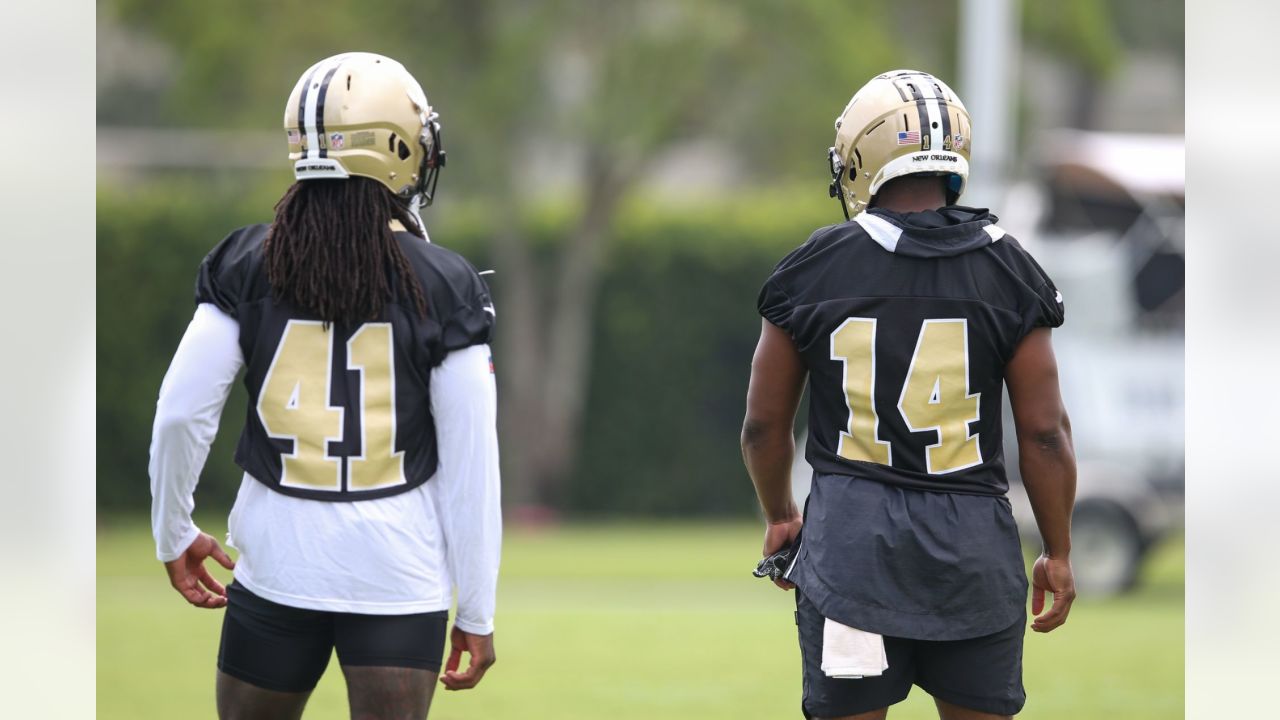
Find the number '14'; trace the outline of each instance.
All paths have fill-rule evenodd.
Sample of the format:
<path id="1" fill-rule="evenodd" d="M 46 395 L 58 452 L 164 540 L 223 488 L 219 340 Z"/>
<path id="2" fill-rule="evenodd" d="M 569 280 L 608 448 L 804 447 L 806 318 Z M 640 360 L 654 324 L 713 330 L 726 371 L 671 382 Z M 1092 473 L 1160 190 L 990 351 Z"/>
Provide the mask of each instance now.
<path id="1" fill-rule="evenodd" d="M 966 319 L 929 319 L 922 323 L 911 364 L 899 396 L 897 408 L 908 429 L 913 432 L 934 431 L 938 441 L 926 447 L 925 466 L 929 474 L 944 474 L 975 466 L 982 462 L 979 436 L 969 432 L 968 425 L 978 419 L 981 393 L 969 393 L 968 323 Z M 845 428 L 840 431 L 838 454 L 846 459 L 892 465 L 892 447 L 890 442 L 879 439 L 879 417 L 874 404 L 876 373 L 875 341 L 877 328 L 877 319 L 852 317 L 845 320 L 830 336 L 830 358 L 843 363 L 843 387 L 849 414 Z"/>

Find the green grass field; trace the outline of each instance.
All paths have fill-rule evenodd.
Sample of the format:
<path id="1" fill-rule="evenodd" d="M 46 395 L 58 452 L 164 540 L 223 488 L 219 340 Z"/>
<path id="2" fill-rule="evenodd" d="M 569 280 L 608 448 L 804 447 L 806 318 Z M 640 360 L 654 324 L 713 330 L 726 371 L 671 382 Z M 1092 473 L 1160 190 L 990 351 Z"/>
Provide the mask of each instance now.
<path id="1" fill-rule="evenodd" d="M 507 531 L 499 592 L 496 644 L 499 660 L 478 689 L 461 693 L 436 692 L 432 720 L 732 718 L 799 718 L 799 660 L 792 616 L 792 597 L 749 575 L 761 537 L 755 525 L 652 523 Z M 1068 625 L 1047 636 L 1028 632 L 1024 663 L 1029 705 L 1020 717 L 1035 720 L 1097 718 L 1160 719 L 1183 717 L 1183 544 L 1180 536 L 1158 548 L 1139 590 L 1116 600 L 1078 600 Z M 97 715 L 104 720 L 212 718 L 214 666 L 222 611 L 194 610 L 169 588 L 144 522 L 103 521 L 98 537 Z M 345 688 L 335 658 L 307 708 L 308 719 L 346 718 Z M 929 697 L 918 689 L 889 715 L 897 720 L 936 717 Z M 217 521 L 201 525 L 221 537 Z"/>

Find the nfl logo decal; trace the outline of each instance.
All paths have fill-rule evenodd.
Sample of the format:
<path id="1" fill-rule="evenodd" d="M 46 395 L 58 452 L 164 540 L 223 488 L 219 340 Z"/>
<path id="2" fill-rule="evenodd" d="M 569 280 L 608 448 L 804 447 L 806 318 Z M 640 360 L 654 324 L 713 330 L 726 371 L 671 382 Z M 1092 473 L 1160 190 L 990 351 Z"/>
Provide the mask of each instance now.
<path id="1" fill-rule="evenodd" d="M 345 141 L 343 134 L 339 132 L 335 132 L 330 135 L 330 147 L 333 149 L 341 149 L 344 147 Z"/>
<path id="2" fill-rule="evenodd" d="M 917 131 L 901 131 L 897 133 L 897 145 L 905 145 L 920 143 L 920 133 Z"/>
<path id="3" fill-rule="evenodd" d="M 295 129 L 291 129 L 287 131 L 287 139 L 289 144 L 299 144 L 301 139 L 299 130 Z"/>
<path id="4" fill-rule="evenodd" d="M 956 134 L 953 139 L 953 147 L 958 150 L 964 147 L 966 140 L 965 136 L 960 134 Z"/>

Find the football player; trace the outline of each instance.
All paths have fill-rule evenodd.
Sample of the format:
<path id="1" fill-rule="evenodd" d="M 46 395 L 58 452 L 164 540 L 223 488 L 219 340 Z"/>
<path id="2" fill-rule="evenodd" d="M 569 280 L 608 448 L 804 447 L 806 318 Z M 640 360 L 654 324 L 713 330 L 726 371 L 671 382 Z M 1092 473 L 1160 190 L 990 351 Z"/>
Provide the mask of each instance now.
<path id="1" fill-rule="evenodd" d="M 152 521 L 157 550 L 175 590 L 197 608 L 226 608 L 217 665 L 217 707 L 220 718 L 298 718 L 335 649 L 345 678 L 353 718 L 426 718 L 442 660 L 449 606 L 456 587 L 459 605 L 450 636 L 452 648 L 441 682 L 451 691 L 475 687 L 494 660 L 493 620 L 501 531 L 495 389 L 489 346 L 495 314 L 486 285 L 466 259 L 428 241 L 418 210 L 430 203 L 445 156 L 436 114 L 418 83 L 399 62 L 373 53 L 347 53 L 321 60 L 301 75 L 285 106 L 284 127 L 296 181 L 278 202 L 273 222 L 237 229 L 212 250 L 198 269 L 195 312 L 160 389 L 151 448 Z M 235 457 L 245 474 L 229 520 L 228 543 L 240 552 L 236 561 L 192 522 L 193 492 L 233 381 L 242 368 L 250 402 Z M 204 566 L 208 557 L 235 573 L 225 589 Z"/>
<path id="2" fill-rule="evenodd" d="M 763 328 L 753 360 L 742 439 L 744 458 L 766 516 L 765 555 L 790 547 L 793 558 L 777 585 L 795 590 L 804 679 L 802 707 L 806 717 L 876 719 L 917 685 L 932 695 L 944 719 L 1010 717 L 1025 704 L 1021 667 L 1027 586 L 1018 535 L 1007 498 L 1001 427 L 1002 387 L 1008 387 L 1019 444 L 1021 469 L 1045 545 L 1033 571 L 1032 630 L 1050 632 L 1065 622 L 1075 594 L 1069 557 L 1075 468 L 1069 424 L 1060 396 L 1050 332 L 1064 321 L 1062 298 L 1045 272 L 987 210 L 955 205 L 965 188 L 972 137 L 968 112 L 947 84 L 924 72 L 900 70 L 878 75 L 855 94 L 836 121 L 836 142 L 829 152 L 832 196 L 839 200 L 847 222 L 821 228 L 777 265 L 758 297 Z M 794 418 L 807 377 L 810 388 L 806 457 L 815 471 L 803 517 L 793 501 L 790 484 Z M 1045 592 L 1053 595 L 1052 609 L 1043 612 Z"/>

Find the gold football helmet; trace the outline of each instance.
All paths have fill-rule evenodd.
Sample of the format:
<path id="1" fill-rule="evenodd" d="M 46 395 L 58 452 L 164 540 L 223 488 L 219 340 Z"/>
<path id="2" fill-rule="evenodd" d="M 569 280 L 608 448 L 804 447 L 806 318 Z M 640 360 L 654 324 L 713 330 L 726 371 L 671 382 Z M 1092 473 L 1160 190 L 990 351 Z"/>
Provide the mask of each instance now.
<path id="1" fill-rule="evenodd" d="M 935 174 L 948 176 L 948 202 L 954 203 L 963 191 L 968 175 L 971 141 L 969 116 L 962 102 L 946 84 L 926 72 L 905 69 L 888 72 L 875 77 L 854 95 L 835 122 L 837 132 L 835 146 L 827 151 L 831 175 L 830 196 L 839 199 L 847 219 L 865 210 L 884 183 L 897 177 L 912 174 Z"/>
<path id="2" fill-rule="evenodd" d="M 333 56 L 316 63 L 301 76 L 291 93 L 284 112 L 284 126 L 296 179 L 302 180 L 359 176 L 375 179 L 414 205 L 430 205 L 441 168 L 446 164 L 437 113 L 430 106 L 420 85 L 398 61 L 374 53 L 352 52 Z"/>

